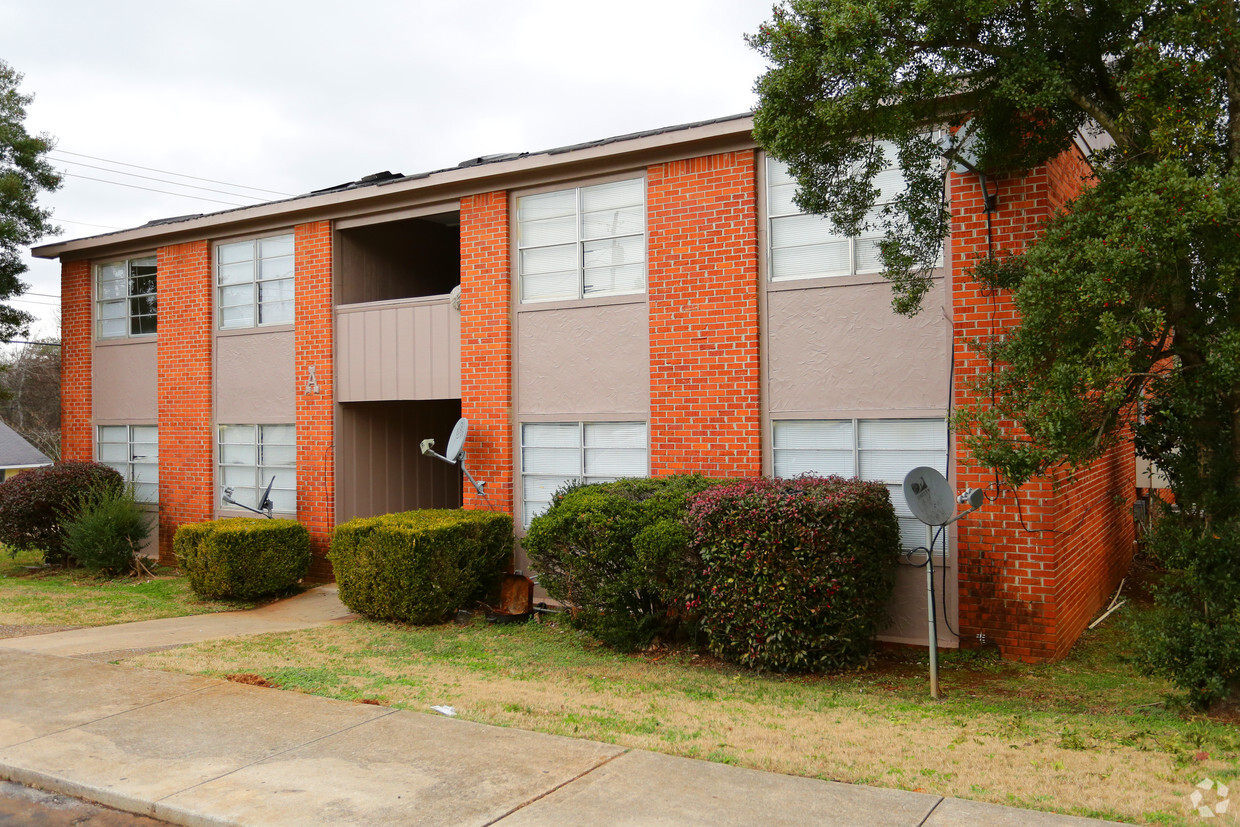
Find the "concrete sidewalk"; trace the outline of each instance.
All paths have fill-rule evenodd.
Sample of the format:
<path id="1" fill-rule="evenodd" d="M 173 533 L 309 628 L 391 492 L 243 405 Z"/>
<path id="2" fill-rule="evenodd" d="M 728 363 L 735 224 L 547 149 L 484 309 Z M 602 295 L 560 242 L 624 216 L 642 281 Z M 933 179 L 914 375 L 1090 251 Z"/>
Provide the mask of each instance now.
<path id="1" fill-rule="evenodd" d="M 936 796 L 772 774 L 590 742 L 203 678 L 138 669 L 65 656 L 70 650 L 82 657 L 204 639 L 342 621 L 329 592 L 282 609 L 204 616 L 138 624 L 149 634 L 113 627 L 0 640 L 0 777 L 185 825 L 504 825 L 563 824 L 1067 825 L 1097 822 Z M 172 640 L 178 628 L 188 639 Z"/>

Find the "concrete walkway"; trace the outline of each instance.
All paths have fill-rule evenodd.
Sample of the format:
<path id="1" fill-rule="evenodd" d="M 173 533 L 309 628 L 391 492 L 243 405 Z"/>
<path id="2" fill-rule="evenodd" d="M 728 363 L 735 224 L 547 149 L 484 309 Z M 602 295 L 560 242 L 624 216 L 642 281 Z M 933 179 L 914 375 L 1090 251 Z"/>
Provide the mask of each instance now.
<path id="1" fill-rule="evenodd" d="M 772 774 L 602 744 L 185 675 L 144 670 L 83 659 L 100 654 L 340 622 L 348 617 L 329 586 L 259 610 L 0 640 L 0 777 L 184 825 L 532 825 L 536 824 L 677 825 L 1081 825 L 1097 822 L 936 796 Z"/>

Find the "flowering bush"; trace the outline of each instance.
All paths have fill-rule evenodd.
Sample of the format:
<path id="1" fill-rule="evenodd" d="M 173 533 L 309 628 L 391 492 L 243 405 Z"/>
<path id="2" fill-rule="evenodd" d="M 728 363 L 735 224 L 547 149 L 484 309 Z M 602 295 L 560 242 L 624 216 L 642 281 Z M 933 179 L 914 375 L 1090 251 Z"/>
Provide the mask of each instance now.
<path id="1" fill-rule="evenodd" d="M 854 665 L 868 657 L 874 636 L 886 618 L 885 610 L 893 588 L 900 547 L 898 526 L 887 489 L 883 484 L 836 477 L 803 477 L 791 480 L 747 479 L 693 496 L 686 513 L 692 550 L 701 556 L 702 576 L 687 609 L 701 612 L 701 623 L 713 654 L 749 667 L 785 671 L 830 671 Z"/>

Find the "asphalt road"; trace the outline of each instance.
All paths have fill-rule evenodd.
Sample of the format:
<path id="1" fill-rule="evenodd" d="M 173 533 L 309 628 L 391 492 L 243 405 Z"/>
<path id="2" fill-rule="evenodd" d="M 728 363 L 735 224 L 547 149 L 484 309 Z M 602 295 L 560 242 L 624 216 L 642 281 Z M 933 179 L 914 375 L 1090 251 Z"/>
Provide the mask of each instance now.
<path id="1" fill-rule="evenodd" d="M 47 792 L 0 780 L 0 824 L 4 827 L 92 827 L 155 827 L 169 823 L 152 818 L 119 811 L 63 795 Z"/>

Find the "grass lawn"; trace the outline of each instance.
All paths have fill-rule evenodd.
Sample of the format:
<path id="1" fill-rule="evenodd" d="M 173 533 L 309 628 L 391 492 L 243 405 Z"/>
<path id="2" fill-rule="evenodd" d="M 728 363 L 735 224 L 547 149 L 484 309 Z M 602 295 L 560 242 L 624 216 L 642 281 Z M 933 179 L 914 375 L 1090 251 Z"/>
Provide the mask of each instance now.
<path id="1" fill-rule="evenodd" d="M 1035 666 L 1008 663 L 980 653 L 949 653 L 941 658 L 942 700 L 929 700 L 926 655 L 910 650 L 884 650 L 869 670 L 827 677 L 791 677 L 750 673 L 686 651 L 660 650 L 629 656 L 614 653 L 553 618 L 517 626 L 470 625 L 417 628 L 363 621 L 301 632 L 211 642 L 137 657 L 125 662 L 146 667 L 255 681 L 259 676 L 282 688 L 342 699 L 373 702 L 425 712 L 433 704 L 450 704 L 467 720 L 584 738 L 776 772 L 928 792 L 1039 809 L 1157 824 L 1197 823 L 1187 803 L 1194 784 L 1208 776 L 1240 789 L 1240 733 L 1226 714 L 1196 717 L 1163 702 L 1170 686 L 1137 673 L 1127 660 L 1130 644 L 1121 617 L 1126 607 L 1084 638 L 1061 663 Z"/>
<path id="2" fill-rule="evenodd" d="M 252 607 L 253 603 L 199 600 L 190 590 L 186 579 L 157 571 L 156 578 L 103 578 L 80 569 L 38 568 L 41 556 L 38 552 L 22 552 L 13 557 L 6 550 L 0 549 L 0 636 L 37 633 L 66 627 L 106 625 L 136 621 L 226 611 Z"/>

